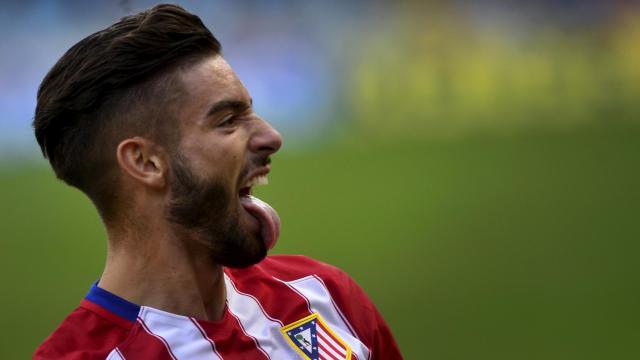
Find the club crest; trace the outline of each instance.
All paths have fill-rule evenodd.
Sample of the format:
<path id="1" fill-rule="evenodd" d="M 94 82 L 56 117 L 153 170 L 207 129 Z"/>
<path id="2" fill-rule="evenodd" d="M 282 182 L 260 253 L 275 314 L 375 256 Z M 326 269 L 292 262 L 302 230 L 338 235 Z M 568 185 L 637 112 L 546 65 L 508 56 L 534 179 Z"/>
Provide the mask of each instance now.
<path id="1" fill-rule="evenodd" d="M 317 360 L 330 359 L 351 360 L 351 349 L 343 340 L 339 338 L 335 332 L 329 328 L 318 313 L 313 314 L 281 328 L 281 332 L 290 344 L 307 360 Z"/>

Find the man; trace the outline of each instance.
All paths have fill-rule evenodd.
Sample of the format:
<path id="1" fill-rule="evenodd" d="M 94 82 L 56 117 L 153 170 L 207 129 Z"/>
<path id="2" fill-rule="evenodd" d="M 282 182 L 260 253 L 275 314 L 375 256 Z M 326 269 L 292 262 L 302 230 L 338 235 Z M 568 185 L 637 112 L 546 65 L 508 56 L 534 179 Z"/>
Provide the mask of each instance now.
<path id="1" fill-rule="evenodd" d="M 252 110 L 250 95 L 220 54 L 221 46 L 198 17 L 175 5 L 160 5 L 122 20 L 108 28 L 91 35 L 72 47 L 47 74 L 39 89 L 34 125 L 37 140 L 59 178 L 84 192 L 97 207 L 108 233 L 108 253 L 104 272 L 77 309 L 72 312 L 35 352 L 34 359 L 397 359 L 401 357 L 387 325 L 366 295 L 347 275 L 334 267 L 300 256 L 265 256 L 278 239 L 280 220 L 274 209 L 251 195 L 253 186 L 266 184 L 271 155 L 281 147 L 282 137 Z"/>

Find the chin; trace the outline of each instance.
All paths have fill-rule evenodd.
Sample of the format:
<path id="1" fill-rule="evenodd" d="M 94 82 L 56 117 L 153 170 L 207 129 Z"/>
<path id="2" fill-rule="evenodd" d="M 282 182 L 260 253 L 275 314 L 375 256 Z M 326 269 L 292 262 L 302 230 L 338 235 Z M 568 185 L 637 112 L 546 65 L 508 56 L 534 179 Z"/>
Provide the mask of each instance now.
<path id="1" fill-rule="evenodd" d="M 238 226 L 232 226 L 226 230 L 224 235 L 220 237 L 216 236 L 216 238 L 211 245 L 211 254 L 214 261 L 215 262 L 226 267 L 237 268 L 244 268 L 259 263 L 267 256 L 268 250 L 261 237 L 258 235 L 251 234 L 244 231 Z"/>
<path id="2" fill-rule="evenodd" d="M 214 260 L 218 260 L 215 262 L 226 267 L 233 268 L 245 268 L 256 264 L 266 258 L 267 252 L 265 251 L 261 253 L 245 254 L 241 256 L 234 255 L 230 256 L 225 256 L 222 258 L 217 257 L 219 256 L 214 256 Z"/>

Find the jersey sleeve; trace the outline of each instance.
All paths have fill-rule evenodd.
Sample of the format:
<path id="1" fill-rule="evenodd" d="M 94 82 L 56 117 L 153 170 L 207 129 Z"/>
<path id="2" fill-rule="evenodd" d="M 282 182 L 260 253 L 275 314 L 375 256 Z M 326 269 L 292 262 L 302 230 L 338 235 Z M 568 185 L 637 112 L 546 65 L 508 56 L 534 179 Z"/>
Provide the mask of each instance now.
<path id="1" fill-rule="evenodd" d="M 379 311 L 361 287 L 347 274 L 340 269 L 334 268 L 337 274 L 336 281 L 326 280 L 327 287 L 336 301 L 337 305 L 342 311 L 359 337 L 370 347 L 370 360 L 393 359 L 403 359 L 395 340 L 388 326 Z"/>

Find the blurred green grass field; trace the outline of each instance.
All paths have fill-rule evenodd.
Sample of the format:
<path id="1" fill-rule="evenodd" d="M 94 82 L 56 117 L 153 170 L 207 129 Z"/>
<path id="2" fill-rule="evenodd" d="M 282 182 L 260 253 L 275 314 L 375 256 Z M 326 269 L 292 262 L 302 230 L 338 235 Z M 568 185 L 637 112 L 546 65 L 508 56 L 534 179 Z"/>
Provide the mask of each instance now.
<path id="1" fill-rule="evenodd" d="M 498 136 L 472 136 L 450 140 L 343 141 L 296 152 L 285 150 L 275 157 L 271 183 L 257 194 L 279 210 L 284 225 L 277 253 L 304 253 L 345 269 L 366 289 L 389 323 L 407 359 L 627 359 L 640 357 L 640 295 L 638 255 L 640 251 L 640 172 L 638 165 L 640 146 L 638 125 L 602 124 L 564 131 L 536 132 Z M 48 168 L 41 166 L 13 166 L 0 169 L 1 218 L 0 267 L 2 317 L 0 359 L 27 359 L 34 349 L 76 305 L 102 270 L 106 238 L 93 206 L 78 192 L 57 182 Z"/>

